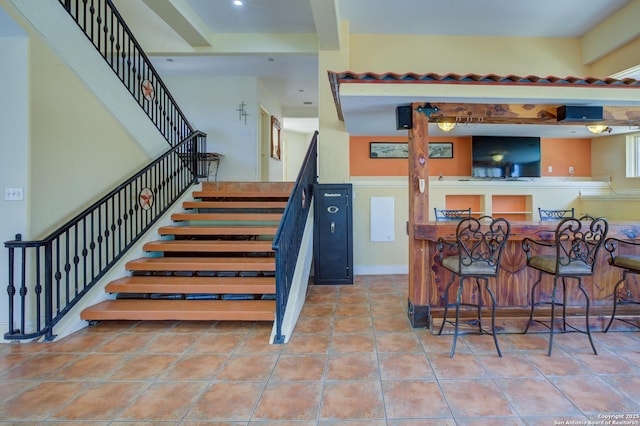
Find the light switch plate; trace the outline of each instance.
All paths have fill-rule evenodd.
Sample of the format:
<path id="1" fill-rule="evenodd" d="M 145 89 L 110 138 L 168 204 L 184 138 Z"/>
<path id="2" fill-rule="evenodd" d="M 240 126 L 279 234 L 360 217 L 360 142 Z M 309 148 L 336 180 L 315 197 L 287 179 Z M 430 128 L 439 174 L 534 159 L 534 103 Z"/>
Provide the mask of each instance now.
<path id="1" fill-rule="evenodd" d="M 23 200 L 23 189 L 21 188 L 5 188 L 5 200 L 8 201 L 19 201 Z"/>

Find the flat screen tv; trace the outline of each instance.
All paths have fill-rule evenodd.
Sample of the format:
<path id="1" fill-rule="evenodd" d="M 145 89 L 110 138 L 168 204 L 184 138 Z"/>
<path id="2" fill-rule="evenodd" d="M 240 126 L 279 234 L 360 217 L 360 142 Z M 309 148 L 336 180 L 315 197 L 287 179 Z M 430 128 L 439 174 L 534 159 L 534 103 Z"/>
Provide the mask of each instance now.
<path id="1" fill-rule="evenodd" d="M 534 137 L 477 136 L 472 136 L 472 176 L 482 178 L 504 178 L 541 177 L 541 161 L 540 138 Z"/>

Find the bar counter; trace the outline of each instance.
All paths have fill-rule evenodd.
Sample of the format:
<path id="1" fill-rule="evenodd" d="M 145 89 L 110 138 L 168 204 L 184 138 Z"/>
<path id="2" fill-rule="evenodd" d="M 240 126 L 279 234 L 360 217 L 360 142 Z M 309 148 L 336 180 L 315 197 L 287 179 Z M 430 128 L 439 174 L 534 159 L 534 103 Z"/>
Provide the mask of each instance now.
<path id="1" fill-rule="evenodd" d="M 526 237 L 538 240 L 553 240 L 558 221 L 510 221 L 511 229 L 509 239 L 502 256 L 498 279 L 490 279 L 489 284 L 495 294 L 497 306 L 497 324 L 502 332 L 518 332 L 523 330 L 528 318 L 530 309 L 531 287 L 538 278 L 538 272 L 526 266 L 526 256 L 522 248 L 522 240 Z M 413 293 L 414 300 L 409 300 L 410 317 L 415 310 L 423 313 L 423 324 L 433 329 L 441 323 L 444 301 L 443 291 L 451 277 L 450 272 L 443 268 L 440 262 L 437 241 L 441 237 L 451 241 L 455 240 L 457 222 L 446 222 L 442 221 L 413 226 L 413 235 L 416 240 L 424 240 L 424 261 L 428 263 L 424 277 Z M 594 277 L 583 277 L 583 284 L 591 299 L 591 316 L 592 330 L 600 330 L 607 324 L 612 308 L 612 293 L 614 285 L 622 276 L 621 270 L 608 265 L 609 252 L 603 246 L 598 253 Z M 584 320 L 584 297 L 578 288 L 576 279 L 568 279 L 567 284 L 567 314 Z M 640 223 L 633 221 L 609 221 L 609 230 L 607 236 L 631 240 L 640 238 Z M 541 283 L 538 287 L 542 293 L 542 301 L 550 293 L 554 277 L 544 274 Z M 475 301 L 477 297 L 472 279 L 466 279 L 463 295 L 463 299 Z M 455 300 L 458 285 L 453 285 L 450 290 L 449 303 Z M 638 285 L 638 275 L 628 274 L 628 281 L 634 286 Z M 485 293 L 483 297 L 486 314 L 489 315 L 488 306 L 489 297 Z M 616 328 L 624 326 L 623 322 L 615 321 Z M 424 303 L 414 303 L 417 299 Z M 558 290 L 563 287 L 559 283 Z"/>

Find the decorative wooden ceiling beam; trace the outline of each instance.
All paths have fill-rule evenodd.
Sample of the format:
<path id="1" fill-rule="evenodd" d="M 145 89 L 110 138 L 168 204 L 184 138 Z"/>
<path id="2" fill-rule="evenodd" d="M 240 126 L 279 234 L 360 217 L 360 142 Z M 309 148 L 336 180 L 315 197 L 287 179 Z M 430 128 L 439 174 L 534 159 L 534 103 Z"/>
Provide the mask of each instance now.
<path id="1" fill-rule="evenodd" d="M 557 121 L 557 110 L 562 105 L 522 104 L 483 104 L 461 103 L 426 103 L 422 110 L 432 122 L 441 120 L 463 123 L 504 124 L 536 124 L 549 125 L 553 124 L 566 125 L 587 124 L 583 122 Z M 592 122 L 596 124 L 602 124 L 613 126 L 640 125 L 640 106 L 603 106 L 603 120 Z"/>

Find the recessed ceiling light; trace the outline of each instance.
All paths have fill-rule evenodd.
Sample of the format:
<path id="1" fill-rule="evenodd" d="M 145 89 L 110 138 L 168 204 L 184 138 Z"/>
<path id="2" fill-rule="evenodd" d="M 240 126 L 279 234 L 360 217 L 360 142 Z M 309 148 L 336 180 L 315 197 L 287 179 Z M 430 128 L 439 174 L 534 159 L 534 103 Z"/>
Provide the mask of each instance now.
<path id="1" fill-rule="evenodd" d="M 243 5 L 243 1 L 241 0 L 234 0 L 233 3 L 236 6 L 241 6 Z"/>

